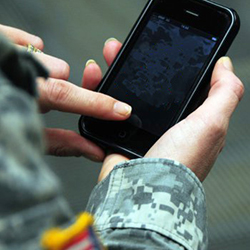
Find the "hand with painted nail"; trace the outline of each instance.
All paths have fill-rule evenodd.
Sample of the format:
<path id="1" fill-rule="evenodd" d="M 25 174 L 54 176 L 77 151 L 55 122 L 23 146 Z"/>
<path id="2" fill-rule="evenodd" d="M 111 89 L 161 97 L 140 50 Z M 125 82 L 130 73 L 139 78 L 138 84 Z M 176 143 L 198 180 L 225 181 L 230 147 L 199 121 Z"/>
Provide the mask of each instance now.
<path id="1" fill-rule="evenodd" d="M 131 111 L 131 107 L 108 96 L 98 93 L 92 91 L 100 81 L 102 76 L 100 67 L 93 61 L 88 62 L 83 78 L 83 88 L 77 86 L 67 81 L 69 77 L 70 69 L 67 63 L 60 59 L 41 53 L 32 53 L 38 60 L 50 70 L 50 77 L 46 82 L 42 79 L 38 79 L 38 87 L 40 95 L 38 102 L 42 113 L 45 113 L 54 110 L 90 116 L 101 119 L 116 120 L 126 120 L 130 115 Z M 49 154 L 60 156 L 85 156 L 95 161 L 102 161 L 105 155 L 102 149 L 93 143 L 87 140 L 75 132 L 69 130 L 46 128 L 45 132 L 47 140 L 47 150 Z M 38 37 L 21 30 L 6 26 L 0 24 L 0 31 L 21 49 L 26 49 L 27 44 L 31 44 L 36 48 L 42 51 L 44 47 L 42 39 Z"/>
<path id="2" fill-rule="evenodd" d="M 149 158 L 162 158 L 175 160 L 183 164 L 192 170 L 202 182 L 206 178 L 213 165 L 224 146 L 230 120 L 232 115 L 243 96 L 244 91 L 244 87 L 242 83 L 235 75 L 233 71 L 233 67 L 230 59 L 226 57 L 222 57 L 217 63 L 214 69 L 211 81 L 211 88 L 208 97 L 202 105 L 185 119 L 166 132 L 155 144 L 144 157 Z M 116 154 L 109 156 L 105 159 L 101 173 L 99 177 L 99 181 L 103 180 L 110 172 L 116 164 L 128 160 L 126 157 Z M 109 65 L 112 62 L 121 45 L 119 42 L 113 40 L 107 43 L 104 48 L 104 55 Z"/>

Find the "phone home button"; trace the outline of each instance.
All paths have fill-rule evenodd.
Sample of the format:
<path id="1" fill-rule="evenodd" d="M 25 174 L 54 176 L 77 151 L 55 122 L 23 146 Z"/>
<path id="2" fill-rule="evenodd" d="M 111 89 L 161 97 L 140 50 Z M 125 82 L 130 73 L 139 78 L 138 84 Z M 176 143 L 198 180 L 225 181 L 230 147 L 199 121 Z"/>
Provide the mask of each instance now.
<path id="1" fill-rule="evenodd" d="M 118 137 L 121 139 L 125 139 L 127 136 L 127 132 L 124 130 L 123 130 L 119 132 Z"/>

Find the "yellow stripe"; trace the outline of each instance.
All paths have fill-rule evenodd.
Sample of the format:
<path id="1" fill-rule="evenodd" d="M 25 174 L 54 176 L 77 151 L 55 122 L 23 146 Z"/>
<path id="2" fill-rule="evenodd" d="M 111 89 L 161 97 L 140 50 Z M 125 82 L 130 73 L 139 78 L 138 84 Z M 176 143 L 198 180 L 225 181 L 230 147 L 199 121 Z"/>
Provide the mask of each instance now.
<path id="1" fill-rule="evenodd" d="M 94 221 L 93 216 L 87 213 L 84 213 L 80 215 L 79 216 L 74 224 L 69 227 L 65 229 L 56 228 L 48 230 L 48 231 L 44 233 L 43 238 L 42 236 L 41 244 L 44 249 L 51 250 L 61 250 L 68 242 L 81 233 L 85 231 L 88 227 L 92 226 Z"/>

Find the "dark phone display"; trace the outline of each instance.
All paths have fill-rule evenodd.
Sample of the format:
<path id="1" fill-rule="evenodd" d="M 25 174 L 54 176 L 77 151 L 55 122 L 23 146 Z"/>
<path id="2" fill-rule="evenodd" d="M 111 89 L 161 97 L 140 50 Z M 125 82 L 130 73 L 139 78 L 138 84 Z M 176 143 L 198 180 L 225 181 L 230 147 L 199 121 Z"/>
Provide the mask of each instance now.
<path id="1" fill-rule="evenodd" d="M 173 118 L 178 114 L 194 85 L 196 79 L 216 44 L 216 39 L 210 35 L 197 30 L 155 13 L 153 14 L 115 78 L 112 84 L 108 90 L 107 94 L 114 97 L 119 100 L 129 103 L 133 108 L 133 114 L 129 121 L 135 126 L 155 135 L 160 136 L 168 129 Z"/>

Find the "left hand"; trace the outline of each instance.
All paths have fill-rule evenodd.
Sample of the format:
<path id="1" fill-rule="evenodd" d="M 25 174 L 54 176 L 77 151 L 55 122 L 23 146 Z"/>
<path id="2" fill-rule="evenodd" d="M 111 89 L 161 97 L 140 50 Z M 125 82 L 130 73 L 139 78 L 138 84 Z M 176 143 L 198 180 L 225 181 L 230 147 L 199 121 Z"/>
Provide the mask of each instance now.
<path id="1" fill-rule="evenodd" d="M 45 82 L 41 77 L 38 81 L 38 85 L 40 96 L 38 100 L 41 112 L 44 113 L 54 110 L 79 114 L 90 116 L 102 119 L 115 120 L 125 120 L 130 116 L 131 108 L 125 104 L 105 95 L 91 91 L 99 82 L 102 76 L 100 67 L 96 64 L 89 65 L 84 72 L 83 81 L 83 86 L 89 89 L 79 87 L 67 81 L 69 77 L 70 71 L 69 65 L 63 60 L 41 53 L 34 53 L 33 55 L 50 70 L 50 78 Z M 45 132 L 47 139 L 47 150 L 49 154 L 60 156 L 85 156 L 95 161 L 102 161 L 105 156 L 103 150 L 92 142 L 87 140 L 78 134 L 72 131 L 62 129 L 46 128 Z M 16 46 L 22 49 L 26 49 L 25 46 L 31 44 L 42 51 L 44 47 L 43 39 L 18 29 L 2 25 L 0 25 L 0 32 L 4 33 Z"/>

